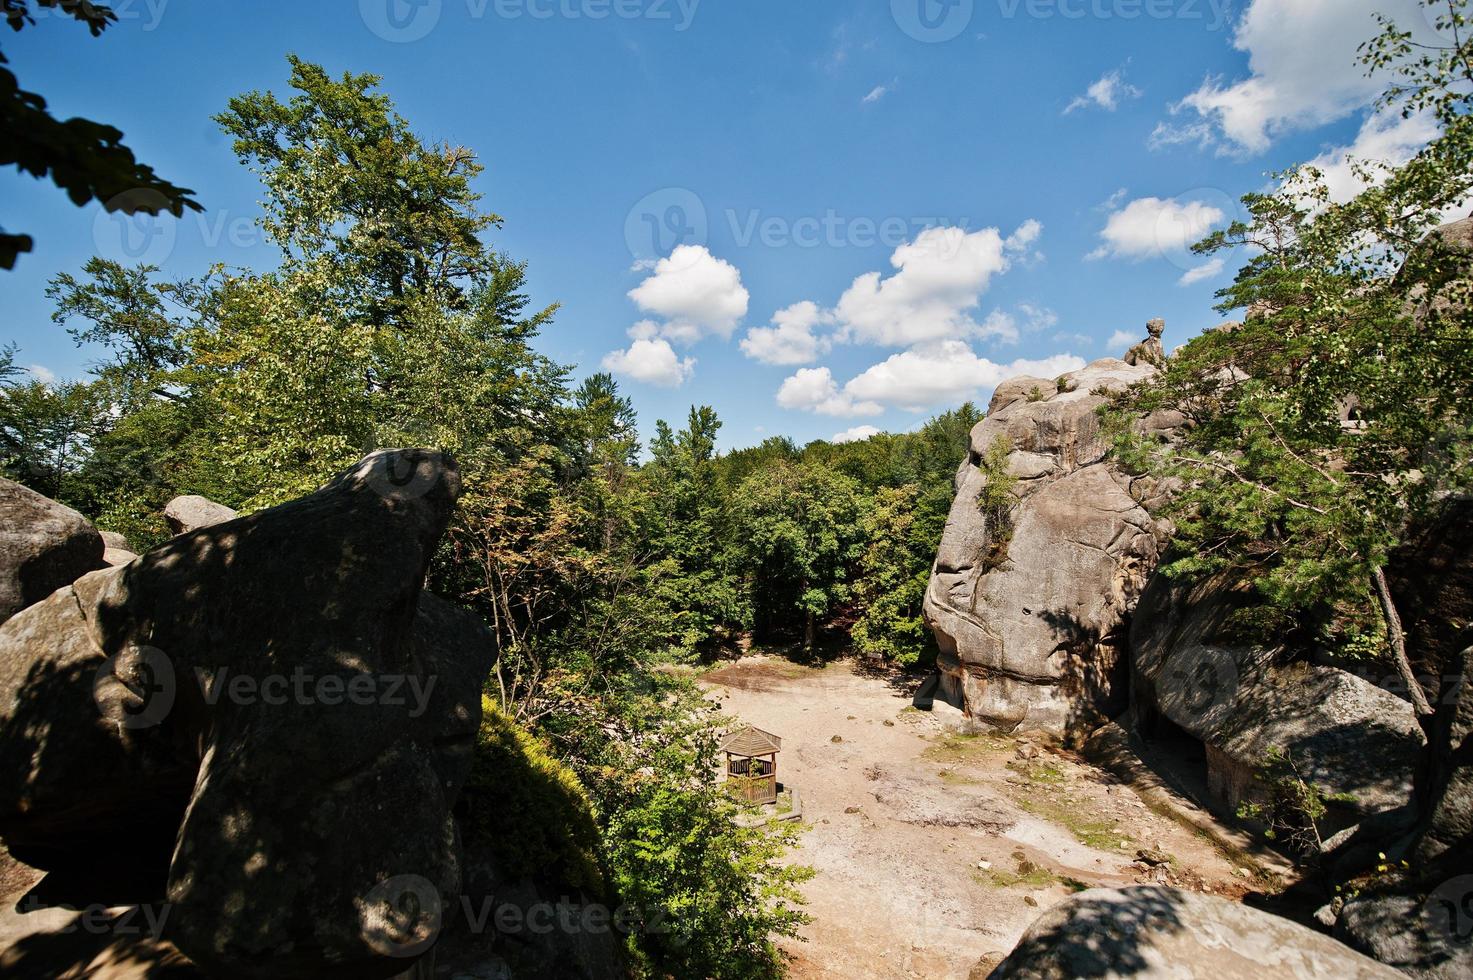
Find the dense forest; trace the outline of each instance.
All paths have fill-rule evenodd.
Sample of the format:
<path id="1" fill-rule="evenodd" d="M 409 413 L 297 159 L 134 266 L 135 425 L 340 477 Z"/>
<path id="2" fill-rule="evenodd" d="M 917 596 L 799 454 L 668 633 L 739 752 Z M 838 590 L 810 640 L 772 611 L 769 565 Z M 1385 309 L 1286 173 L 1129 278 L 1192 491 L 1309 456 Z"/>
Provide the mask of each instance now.
<path id="1" fill-rule="evenodd" d="M 1005 523 L 1011 501 L 1006 444 L 968 458 L 968 435 L 983 414 L 969 402 L 908 432 L 841 444 L 772 438 L 752 448 L 718 451 L 721 420 L 710 406 L 647 427 L 609 374 L 582 376 L 538 352 L 538 335 L 557 328 L 557 307 L 532 300 L 525 266 L 488 243 L 503 222 L 472 189 L 481 170 L 474 150 L 421 137 L 369 74 L 333 75 L 293 57 L 290 93 L 245 92 L 214 118 L 265 190 L 261 228 L 280 256 L 269 270 L 213 266 L 182 282 L 99 258 L 51 279 L 54 325 L 98 358 L 88 379 L 46 383 L 21 370 L 14 346 L 0 351 L 0 471 L 146 548 L 170 537 L 161 515 L 171 497 L 197 493 L 247 513 L 297 498 L 380 446 L 435 446 L 456 459 L 465 488 L 428 588 L 481 616 L 498 644 L 488 693 L 501 712 L 588 796 L 599 825 L 599 863 L 624 899 L 671 913 L 674 932 L 633 935 L 629 954 L 653 976 L 760 977 L 782 973 L 776 937 L 794 936 L 804 920 L 797 888 L 809 871 L 784 859 L 797 830 L 743 826 L 716 783 L 714 760 L 723 720 L 695 686 L 693 669 L 758 645 L 813 659 L 848 650 L 906 670 L 927 668 L 937 655 L 921 606 L 963 458 L 992 476 L 976 505 Z M 1469 245 L 1427 237 L 1445 219 L 1464 216 L 1473 181 L 1472 63 L 1466 41 L 1429 53 L 1392 25 L 1363 48 L 1367 69 L 1394 71 L 1382 109 L 1433 115 L 1441 134 L 1401 168 L 1361 165 L 1362 193 L 1336 202 L 1312 168 L 1281 174 L 1273 190 L 1244 198 L 1248 217 L 1196 246 L 1203 255 L 1232 249 L 1246 263 L 1219 301 L 1243 320 L 1193 339 L 1104 414 L 1121 468 L 1170 485 L 1175 538 L 1163 568 L 1171 575 L 1235 574 L 1256 596 L 1239 627 L 1396 668 L 1420 716 L 1442 693 L 1422 678 L 1456 671 L 1408 652 L 1383 571 L 1393 550 L 1448 499 L 1469 492 L 1473 358 L 1469 356 Z M 1164 411 L 1182 422 L 1170 440 L 1143 439 L 1134 421 Z"/>
<path id="2" fill-rule="evenodd" d="M 631 404 L 607 373 L 582 379 L 536 352 L 538 332 L 555 328 L 556 306 L 536 307 L 526 294 L 526 268 L 481 242 L 500 222 L 470 188 L 480 169 L 471 150 L 423 141 L 367 74 L 333 78 L 314 64 L 292 60 L 292 96 L 255 92 L 237 97 L 216 119 L 267 189 L 263 226 L 282 256 L 276 269 L 206 268 L 192 281 L 165 281 L 152 266 L 127 267 L 99 258 L 53 277 L 54 326 L 100 357 L 89 379 L 46 384 L 18 370 L 13 347 L 0 356 L 0 464 L 5 475 L 69 505 L 143 548 L 167 539 L 162 508 L 176 494 L 200 494 L 247 512 L 299 497 L 377 446 L 438 446 L 457 459 L 466 489 L 429 586 L 481 614 L 499 643 L 491 685 L 503 712 L 539 735 L 592 792 L 620 888 L 647 904 L 700 909 L 681 916 L 683 943 L 648 954 L 683 975 L 738 975 L 776 968 L 768 932 L 788 932 L 798 920 L 787 885 L 802 874 L 774 863 L 786 835 L 739 829 L 712 787 L 709 762 L 719 721 L 680 670 L 756 642 L 815 655 L 847 647 L 909 667 L 933 658 L 933 641 L 921 618 L 921 599 L 977 409 L 965 404 L 910 433 L 800 447 L 781 437 L 724 455 L 716 450 L 721 421 L 709 406 L 642 434 Z M 735 848 L 753 855 L 726 874 L 713 874 L 711 861 Z M 702 844 L 668 852 L 651 844 L 693 833 Z M 750 939 L 735 952 L 725 949 L 734 919 Z M 653 762 L 652 739 L 660 745 L 657 785 L 638 777 Z"/>

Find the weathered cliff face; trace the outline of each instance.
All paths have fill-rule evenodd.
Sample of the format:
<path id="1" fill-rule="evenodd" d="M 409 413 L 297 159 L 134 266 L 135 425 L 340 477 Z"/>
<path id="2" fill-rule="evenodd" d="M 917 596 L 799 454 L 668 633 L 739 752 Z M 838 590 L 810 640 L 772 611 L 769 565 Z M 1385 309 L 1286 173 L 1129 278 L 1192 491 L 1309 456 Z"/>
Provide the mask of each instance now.
<path id="1" fill-rule="evenodd" d="M 460 490 L 455 466 L 436 453 L 375 453 L 315 494 L 270 510 L 183 535 L 127 565 L 90 573 L 0 625 L 0 832 L 14 856 L 36 867 L 79 876 L 124 864 L 167 880 L 170 936 L 193 962 L 220 977 L 390 976 L 400 973 L 433 944 L 437 927 L 396 904 L 404 881 L 452 897 L 460 888 L 458 835 L 451 812 L 470 764 L 491 644 L 478 620 L 421 592 L 426 569 Z"/>
<path id="2" fill-rule="evenodd" d="M 924 611 L 939 643 L 943 694 L 980 721 L 1003 728 L 1041 731 L 1060 738 L 1078 738 L 1125 704 L 1123 624 L 1158 559 L 1158 532 L 1145 506 L 1152 491 L 1145 480 L 1133 482 L 1105 460 L 1108 449 L 1097 413 L 1106 395 L 1153 375 L 1156 367 L 1107 358 L 1058 379 L 1015 378 L 998 386 L 985 419 L 971 433 L 970 453 L 957 473 L 957 491 L 925 598 Z M 977 501 L 990 479 L 978 465 L 1001 439 L 1008 448 L 1007 470 L 1018 500 L 1005 517 L 989 519 Z M 1168 429 L 1172 419 L 1149 419 L 1147 428 Z"/>
<path id="3" fill-rule="evenodd" d="M 1272 751 L 1287 751 L 1304 778 L 1336 798 L 1319 824 L 1326 837 L 1371 815 L 1406 806 L 1411 798 L 1412 776 L 1426 742 L 1408 700 L 1344 670 L 1287 657 L 1281 649 L 1244 643 L 1233 636 L 1230 621 L 1234 612 L 1253 601 L 1251 589 L 1220 577 L 1193 583 L 1173 581 L 1158 575 L 1151 580 L 1135 611 L 1130 630 L 1133 716 L 1138 732 L 1149 737 L 1171 727 L 1160 725 L 1162 719 L 1204 744 L 1208 793 L 1220 812 L 1231 816 L 1241 802 L 1257 800 L 1263 795 L 1257 773 Z"/>

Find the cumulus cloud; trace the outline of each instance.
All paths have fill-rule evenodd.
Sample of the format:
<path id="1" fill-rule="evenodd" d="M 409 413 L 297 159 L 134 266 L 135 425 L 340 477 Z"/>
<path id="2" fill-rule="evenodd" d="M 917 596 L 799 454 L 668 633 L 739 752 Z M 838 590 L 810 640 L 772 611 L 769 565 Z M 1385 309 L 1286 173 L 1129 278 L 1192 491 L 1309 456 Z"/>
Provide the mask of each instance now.
<path id="1" fill-rule="evenodd" d="M 1108 257 L 1142 259 L 1183 251 L 1202 238 L 1214 226 L 1226 217 L 1221 209 L 1202 202 L 1146 197 L 1137 199 L 1110 214 L 1105 227 L 1100 233 L 1102 244 L 1086 257 L 1093 259 Z"/>
<path id="2" fill-rule="evenodd" d="M 679 245 L 668 256 L 656 262 L 651 275 L 627 294 L 643 312 L 661 317 L 665 321 L 659 328 L 660 336 L 689 345 L 709 334 L 729 337 L 748 309 L 749 293 L 742 284 L 739 270 L 731 264 L 712 255 L 703 245 Z"/>
<path id="3" fill-rule="evenodd" d="M 955 226 L 924 229 L 913 241 L 895 249 L 890 261 L 897 272 L 885 279 L 879 271 L 858 276 L 840 298 L 834 310 L 840 340 L 895 346 L 976 335 L 981 329 L 972 316 L 993 275 L 1005 271 L 1013 260 L 1026 254 L 1042 233 L 1042 224 L 1030 219 L 1005 239 L 996 227 L 969 232 Z"/>
<path id="4" fill-rule="evenodd" d="M 1309 162 L 1308 166 L 1319 169 L 1333 202 L 1346 202 L 1368 188 L 1368 182 L 1358 173 L 1355 164 L 1384 164 L 1394 167 L 1404 164 L 1439 134 L 1435 119 L 1426 114 L 1419 114 L 1404 118 L 1398 112 L 1382 112 L 1368 116 L 1351 145 L 1331 148 Z M 1376 168 L 1371 168 L 1371 177 L 1377 177 Z"/>
<path id="5" fill-rule="evenodd" d="M 887 86 L 881 85 L 876 86 L 867 94 L 861 100 L 863 104 L 871 104 L 877 102 L 887 94 L 889 90 Z"/>
<path id="6" fill-rule="evenodd" d="M 1209 260 L 1186 271 L 1179 279 L 1179 285 L 1186 286 L 1214 278 L 1221 273 L 1225 265 L 1224 259 L 1217 257 Z"/>
<path id="7" fill-rule="evenodd" d="M 1024 374 L 1052 377 L 1085 366 L 1083 359 L 1066 353 L 1039 360 L 1020 359 L 1004 365 L 979 356 L 962 340 L 944 340 L 900 352 L 871 367 L 840 386 L 827 367 L 800 370 L 784 382 L 777 396 L 780 406 L 836 416 L 878 415 L 890 406 L 917 412 L 977 397 L 1006 378 Z"/>
<path id="8" fill-rule="evenodd" d="M 834 443 L 841 444 L 862 441 L 881 433 L 880 429 L 872 425 L 863 424 L 855 426 L 833 435 L 829 440 Z"/>
<path id="9" fill-rule="evenodd" d="M 832 347 L 831 337 L 815 334 L 815 328 L 833 323 L 833 315 L 812 302 L 805 300 L 775 312 L 770 326 L 751 328 L 739 346 L 747 356 L 767 364 L 790 365 L 811 363 Z"/>
<path id="10" fill-rule="evenodd" d="M 1116 69 L 1106 73 L 1088 87 L 1085 93 L 1072 100 L 1064 110 L 1065 116 L 1078 110 L 1093 106 L 1112 112 L 1117 109 L 1122 101 L 1138 98 L 1143 94 L 1140 89 L 1125 81 L 1122 70 Z"/>
<path id="11" fill-rule="evenodd" d="M 1249 56 L 1249 76 L 1234 80 L 1211 76 L 1173 108 L 1176 113 L 1191 115 L 1210 128 L 1206 133 L 1199 129 L 1167 130 L 1182 137 L 1220 139 L 1228 150 L 1255 154 L 1266 150 L 1279 134 L 1333 122 L 1372 102 L 1385 84 L 1385 76 L 1369 77 L 1358 60 L 1358 46 L 1379 31 L 1374 14 L 1389 15 L 1401 29 L 1412 30 L 1417 41 L 1432 34 L 1417 0 L 1252 0 L 1235 28 L 1232 45 Z M 1164 145 L 1165 139 L 1153 139 L 1153 144 Z"/>
<path id="12" fill-rule="evenodd" d="M 1114 331 L 1106 343 L 1108 349 L 1122 353 L 1126 352 L 1138 342 L 1144 338 L 1124 329 Z"/>
<path id="13" fill-rule="evenodd" d="M 627 349 L 612 351 L 603 358 L 601 364 L 605 370 L 659 387 L 677 387 L 691 377 L 696 362 L 694 358 L 680 358 L 667 340 L 657 335 L 661 327 L 651 321 L 641 321 L 628 331 L 633 341 Z"/>
<path id="14" fill-rule="evenodd" d="M 808 411 L 831 416 L 857 416 L 882 414 L 884 406 L 872 401 L 860 402 L 839 388 L 828 367 L 800 369 L 782 383 L 777 394 L 777 402 L 780 407 Z"/>
<path id="15" fill-rule="evenodd" d="M 25 370 L 29 373 L 34 380 L 46 385 L 54 385 L 57 380 L 57 376 L 51 369 L 39 364 L 28 365 Z"/>

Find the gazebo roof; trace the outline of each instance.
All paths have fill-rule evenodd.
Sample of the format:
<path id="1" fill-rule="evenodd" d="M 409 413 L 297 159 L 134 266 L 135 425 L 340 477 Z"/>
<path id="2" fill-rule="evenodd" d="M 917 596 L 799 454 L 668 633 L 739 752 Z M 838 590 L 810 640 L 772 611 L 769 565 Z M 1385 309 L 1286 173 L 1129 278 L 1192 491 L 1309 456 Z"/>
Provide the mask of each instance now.
<path id="1" fill-rule="evenodd" d="M 754 756 L 773 754 L 781 750 L 781 738 L 750 725 L 743 728 L 730 732 L 719 745 L 721 750 L 735 755 Z"/>

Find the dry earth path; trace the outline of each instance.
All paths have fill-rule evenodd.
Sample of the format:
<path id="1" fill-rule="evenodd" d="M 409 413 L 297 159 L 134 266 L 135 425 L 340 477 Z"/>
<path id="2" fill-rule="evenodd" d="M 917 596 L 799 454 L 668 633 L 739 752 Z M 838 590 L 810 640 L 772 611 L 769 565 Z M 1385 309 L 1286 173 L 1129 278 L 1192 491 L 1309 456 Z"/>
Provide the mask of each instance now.
<path id="1" fill-rule="evenodd" d="M 1243 862 L 1199 832 L 1153 809 L 1113 776 L 1074 757 L 1018 738 L 968 733 L 962 713 L 940 704 L 929 714 L 910 707 L 908 684 L 844 661 L 812 669 L 773 656 L 750 656 L 705 674 L 701 682 L 732 716 L 783 737 L 778 780 L 799 791 L 807 830 L 795 859 L 818 870 L 804 889 L 812 922 L 802 930 L 805 941 L 788 943 L 794 978 L 979 977 L 1012 946 L 1038 913 L 1080 888 L 1160 881 L 1236 898 L 1251 887 Z"/>

